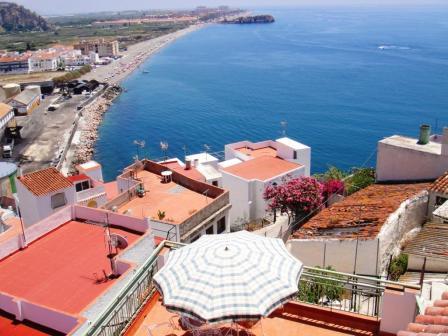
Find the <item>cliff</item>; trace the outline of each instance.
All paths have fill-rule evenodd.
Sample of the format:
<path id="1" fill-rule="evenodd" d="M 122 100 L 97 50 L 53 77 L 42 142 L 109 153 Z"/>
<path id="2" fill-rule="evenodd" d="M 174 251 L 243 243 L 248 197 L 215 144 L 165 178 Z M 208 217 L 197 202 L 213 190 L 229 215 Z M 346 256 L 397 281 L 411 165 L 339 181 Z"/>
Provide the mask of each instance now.
<path id="1" fill-rule="evenodd" d="M 29 10 L 22 6 L 18 5 L 14 3 L 6 2 L 0 2 L 0 26 L 4 31 L 8 32 L 31 31 L 46 31 L 51 29 L 50 25 L 44 18 Z"/>

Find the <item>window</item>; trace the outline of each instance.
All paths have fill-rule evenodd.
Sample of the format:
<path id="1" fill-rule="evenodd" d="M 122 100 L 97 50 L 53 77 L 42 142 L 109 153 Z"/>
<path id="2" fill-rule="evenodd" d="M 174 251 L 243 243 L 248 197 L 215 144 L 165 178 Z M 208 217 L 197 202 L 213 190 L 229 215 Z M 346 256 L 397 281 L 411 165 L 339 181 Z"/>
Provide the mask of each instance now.
<path id="1" fill-rule="evenodd" d="M 80 182 L 76 184 L 76 192 L 80 192 L 84 190 L 86 190 L 90 188 L 90 184 L 88 180 L 82 182 Z"/>
<path id="2" fill-rule="evenodd" d="M 217 232 L 218 234 L 223 233 L 226 229 L 226 221 L 225 217 L 221 218 L 217 223 Z"/>
<path id="3" fill-rule="evenodd" d="M 435 202 L 435 206 L 436 208 L 440 206 L 445 203 L 448 199 L 443 197 L 437 196 Z"/>
<path id="4" fill-rule="evenodd" d="M 218 181 L 212 181 L 212 185 L 214 186 L 218 186 Z"/>
<path id="5" fill-rule="evenodd" d="M 293 159 L 296 160 L 298 156 L 297 153 L 297 152 L 295 149 L 293 152 Z"/>
<path id="6" fill-rule="evenodd" d="M 60 207 L 66 205 L 67 201 L 64 193 L 59 193 L 52 196 L 51 197 L 51 205 L 52 209 L 55 209 Z"/>
<path id="7" fill-rule="evenodd" d="M 213 234 L 213 225 L 211 226 L 210 227 L 206 229 L 206 234 Z"/>

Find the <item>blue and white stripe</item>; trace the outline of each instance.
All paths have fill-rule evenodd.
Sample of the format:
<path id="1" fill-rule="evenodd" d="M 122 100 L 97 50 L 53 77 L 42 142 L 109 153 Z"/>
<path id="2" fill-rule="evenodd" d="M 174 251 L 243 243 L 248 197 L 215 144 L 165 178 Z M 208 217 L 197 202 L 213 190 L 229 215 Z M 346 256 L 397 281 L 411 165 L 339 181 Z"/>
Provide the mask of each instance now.
<path id="1" fill-rule="evenodd" d="M 245 231 L 235 233 L 212 235 L 205 235 L 195 242 L 180 249 L 170 252 L 167 263 L 154 277 L 155 284 L 163 297 L 164 305 L 169 309 L 209 323 L 253 319 L 268 316 L 271 312 L 297 294 L 299 280 L 303 266 L 301 262 L 289 254 L 282 240 L 262 237 Z"/>

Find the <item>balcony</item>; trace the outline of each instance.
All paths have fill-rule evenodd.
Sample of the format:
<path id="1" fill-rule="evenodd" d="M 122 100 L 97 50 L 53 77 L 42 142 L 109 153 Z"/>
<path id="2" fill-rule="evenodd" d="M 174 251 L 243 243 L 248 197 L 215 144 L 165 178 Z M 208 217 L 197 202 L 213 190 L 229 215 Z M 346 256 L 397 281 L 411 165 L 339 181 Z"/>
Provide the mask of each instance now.
<path id="1" fill-rule="evenodd" d="M 86 202 L 94 198 L 107 195 L 105 190 L 104 185 L 98 185 L 98 186 L 81 191 L 76 193 L 76 195 L 77 203 L 81 203 Z"/>
<path id="2" fill-rule="evenodd" d="M 402 314 L 414 297 L 406 292 L 419 290 L 419 286 L 410 286 L 376 278 L 366 277 L 309 267 L 305 267 L 299 286 L 299 291 L 295 299 L 291 301 L 262 321 L 263 329 L 250 329 L 252 335 L 273 335 L 384 335 L 393 334 L 380 331 L 384 324 L 389 329 L 393 328 L 394 318 L 390 313 Z M 110 305 L 96 320 L 90 323 L 87 331 L 83 330 L 82 335 L 96 336 L 129 335 L 147 335 L 146 326 L 176 320 L 177 316 L 169 312 L 162 306 L 152 281 L 153 276 L 163 264 L 170 250 L 180 248 L 182 244 L 165 241 L 160 244 L 151 257 L 135 275 Z M 166 330 L 162 328 L 153 334 L 158 335 L 188 335 L 184 330 Z M 405 302 L 399 301 L 403 297 L 412 299 Z M 72 335 L 81 335 L 75 331 Z M 390 294 L 395 296 L 390 300 Z"/>

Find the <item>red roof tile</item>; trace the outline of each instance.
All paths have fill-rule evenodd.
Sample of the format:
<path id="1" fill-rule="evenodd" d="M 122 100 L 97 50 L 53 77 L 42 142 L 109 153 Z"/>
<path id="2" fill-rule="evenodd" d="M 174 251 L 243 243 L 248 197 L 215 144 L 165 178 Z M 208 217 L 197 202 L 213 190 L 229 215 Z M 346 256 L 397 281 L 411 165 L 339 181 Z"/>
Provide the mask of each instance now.
<path id="1" fill-rule="evenodd" d="M 71 181 L 60 173 L 56 168 L 52 167 L 45 169 L 28 174 L 18 177 L 21 183 L 30 191 L 37 196 L 41 196 L 67 188 L 71 187 L 73 185 Z"/>
<path id="2" fill-rule="evenodd" d="M 224 171 L 243 178 L 249 180 L 255 179 L 264 181 L 290 172 L 302 166 L 301 165 L 281 159 L 281 158 L 265 155 L 239 163 L 235 165 L 224 168 Z"/>
<path id="3" fill-rule="evenodd" d="M 292 238 L 303 239 L 321 237 L 326 237 L 344 239 L 369 238 L 374 237 L 380 232 L 382 226 L 390 215 L 407 199 L 428 188 L 429 184 L 423 183 L 416 184 L 396 184 L 392 185 L 388 184 L 374 184 L 351 195 L 339 202 L 323 210 L 300 228 L 300 229 L 293 233 Z"/>
<path id="4" fill-rule="evenodd" d="M 441 176 L 431 185 L 429 190 L 441 193 L 448 193 L 448 170 L 446 173 Z"/>
<path id="5" fill-rule="evenodd" d="M 416 316 L 415 323 L 409 323 L 406 331 L 402 331 L 398 332 L 397 336 L 448 336 L 448 292 L 444 292 L 442 296 L 441 300 L 436 300 L 433 307 L 429 307 L 425 309 L 425 314 Z"/>
<path id="6" fill-rule="evenodd" d="M 90 180 L 90 179 L 87 175 L 83 174 L 77 174 L 79 175 L 68 176 L 67 179 L 72 182 L 72 183 L 81 181 Z"/>

